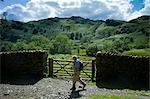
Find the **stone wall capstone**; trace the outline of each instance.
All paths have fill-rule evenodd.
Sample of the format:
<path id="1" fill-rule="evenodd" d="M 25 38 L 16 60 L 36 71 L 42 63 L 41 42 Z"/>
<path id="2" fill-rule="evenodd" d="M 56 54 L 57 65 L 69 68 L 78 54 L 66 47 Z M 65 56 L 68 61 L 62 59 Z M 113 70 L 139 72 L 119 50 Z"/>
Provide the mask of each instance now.
<path id="1" fill-rule="evenodd" d="M 149 90 L 150 88 L 149 86 L 150 82 L 150 67 L 149 63 L 150 57 L 134 56 L 124 56 L 116 55 L 108 53 L 102 53 L 98 52 L 96 56 L 96 66 L 97 70 L 96 75 L 96 85 L 99 87 L 112 88 L 123 89 L 121 88 L 134 89 L 140 89 Z"/>
<path id="2" fill-rule="evenodd" d="M 47 56 L 48 56 L 47 52 L 41 51 L 21 51 L 17 52 L 1 52 L 0 55 L 1 63 L 0 70 L 1 68 L 1 73 L 0 75 L 2 80 L 5 79 L 10 78 L 14 76 L 21 75 L 30 75 L 43 76 L 43 73 L 45 68 L 47 64 Z"/>

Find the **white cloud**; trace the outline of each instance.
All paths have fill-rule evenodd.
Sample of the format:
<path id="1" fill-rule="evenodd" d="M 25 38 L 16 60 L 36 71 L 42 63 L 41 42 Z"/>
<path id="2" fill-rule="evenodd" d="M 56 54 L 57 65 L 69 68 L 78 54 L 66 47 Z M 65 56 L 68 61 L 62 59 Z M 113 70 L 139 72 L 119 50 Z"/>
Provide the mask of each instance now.
<path id="1" fill-rule="evenodd" d="M 146 0 L 145 3 L 145 7 L 144 8 L 140 10 L 140 13 L 144 15 L 150 15 L 150 0 Z"/>
<path id="2" fill-rule="evenodd" d="M 136 11 L 135 12 L 128 14 L 127 19 L 127 21 L 134 19 L 138 17 L 142 16 L 142 14 L 140 12 Z"/>
<path id="3" fill-rule="evenodd" d="M 150 15 L 150 0 L 145 0 L 144 4 L 145 4 L 144 8 L 141 9 L 141 10 L 133 12 L 134 13 L 129 13 L 127 19 L 128 20 L 134 19 L 143 15 Z"/>
<path id="4" fill-rule="evenodd" d="M 86 2 L 85 0 L 83 1 L 81 0 L 80 7 L 70 8 L 64 8 L 61 14 L 61 16 L 65 17 L 66 16 L 72 16 L 70 15 L 80 16 L 88 18 L 97 19 L 104 19 L 104 20 L 108 18 L 121 19 L 126 20 L 126 14 L 131 10 L 132 6 L 128 1 L 129 0 L 89 0 L 92 2 Z"/>
<path id="5" fill-rule="evenodd" d="M 41 0 L 32 0 L 30 1 L 24 6 L 20 4 L 16 4 L 14 5 L 8 6 L 2 10 L 1 11 L 1 12 L 6 11 L 7 11 L 9 15 L 8 16 L 9 19 L 13 19 L 23 21 L 37 20 L 51 17 L 57 17 L 55 16 L 59 15 L 59 6 L 56 2 L 52 2 L 52 0 L 44 0 L 44 2 Z"/>
<path id="6" fill-rule="evenodd" d="M 57 0 L 57 1 L 61 8 L 79 8 L 81 5 L 81 0 Z"/>
<path id="7" fill-rule="evenodd" d="M 36 20 L 53 17 L 63 17 L 80 16 L 86 18 L 96 19 L 103 20 L 110 18 L 114 19 L 127 20 L 128 20 L 139 17 L 139 16 L 147 14 L 150 15 L 150 0 L 145 0 L 145 7 L 139 11 L 133 12 L 132 13 L 132 9 L 133 5 L 129 2 L 132 0 L 31 0 L 24 6 L 20 4 L 17 4 L 5 7 L 4 9 L 0 10 L 0 12 L 7 11 L 9 12 L 8 18 L 18 20 L 25 21 Z"/>

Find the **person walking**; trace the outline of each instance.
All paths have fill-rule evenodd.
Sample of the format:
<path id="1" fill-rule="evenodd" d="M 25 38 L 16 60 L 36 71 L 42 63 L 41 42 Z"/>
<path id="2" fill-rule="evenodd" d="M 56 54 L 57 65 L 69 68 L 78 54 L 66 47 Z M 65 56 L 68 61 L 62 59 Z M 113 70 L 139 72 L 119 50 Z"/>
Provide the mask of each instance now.
<path id="1" fill-rule="evenodd" d="M 80 68 L 81 62 L 78 60 L 76 55 L 74 55 L 73 58 L 74 62 L 73 67 L 74 72 L 73 77 L 73 85 L 71 89 L 71 90 L 75 90 L 76 88 L 76 82 L 78 81 L 84 86 L 82 88 L 84 89 L 86 85 L 80 78 L 80 70 L 81 72 Z"/>

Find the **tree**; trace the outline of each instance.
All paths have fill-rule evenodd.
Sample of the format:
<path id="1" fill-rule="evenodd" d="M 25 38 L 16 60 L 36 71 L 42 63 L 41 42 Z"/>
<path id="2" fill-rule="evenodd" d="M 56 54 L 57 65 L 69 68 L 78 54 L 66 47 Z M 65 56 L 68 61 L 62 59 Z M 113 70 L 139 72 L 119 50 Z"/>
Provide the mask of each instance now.
<path id="1" fill-rule="evenodd" d="M 46 37 L 42 35 L 35 35 L 31 37 L 31 41 L 30 44 L 36 46 L 38 46 L 39 49 L 41 47 L 43 49 L 49 49 L 50 45 L 50 40 Z"/>
<path id="2" fill-rule="evenodd" d="M 5 41 L 1 42 L 0 52 L 1 51 L 11 51 L 12 49 L 13 43 L 8 41 Z"/>
<path id="3" fill-rule="evenodd" d="M 8 18 L 6 18 L 8 13 L 5 11 L 6 12 L 2 12 L 1 16 L 1 20 L 2 19 L 6 20 Z"/>
<path id="4" fill-rule="evenodd" d="M 91 56 L 95 56 L 98 50 L 98 48 L 96 44 L 91 44 L 93 45 L 89 45 L 87 49 L 87 55 Z"/>
<path id="5" fill-rule="evenodd" d="M 82 37 L 82 33 L 80 33 L 80 40 Z"/>
<path id="6" fill-rule="evenodd" d="M 91 37 L 89 36 L 84 36 L 83 38 L 82 36 L 81 43 L 89 43 L 91 41 Z"/>
<path id="7" fill-rule="evenodd" d="M 50 50 L 50 46 L 51 46 L 50 40 L 46 37 L 42 35 L 34 35 L 34 37 L 33 35 L 29 41 L 23 40 L 21 39 L 17 40 L 17 42 L 13 45 L 12 50 L 32 50 L 30 49 L 39 50 Z"/>
<path id="8" fill-rule="evenodd" d="M 32 33 L 33 34 L 37 34 L 38 32 L 37 28 L 36 30 L 35 28 Z"/>
<path id="9" fill-rule="evenodd" d="M 74 33 L 71 33 L 70 35 L 70 39 L 74 40 L 75 36 L 74 37 Z"/>
<path id="10" fill-rule="evenodd" d="M 75 37 L 76 40 L 79 40 L 79 34 L 80 33 L 76 32 Z"/>
<path id="11" fill-rule="evenodd" d="M 60 35 L 56 36 L 56 38 L 52 41 L 53 47 L 54 49 L 52 50 L 56 53 L 62 53 L 60 54 L 70 53 L 71 51 L 71 47 L 73 43 L 70 39 L 69 41 L 69 38 L 65 35 Z"/>
<path id="12" fill-rule="evenodd" d="M 21 50 L 25 50 L 29 48 L 26 46 L 28 46 L 25 41 L 19 40 L 13 45 L 12 50 L 17 50 L 15 51 Z"/>

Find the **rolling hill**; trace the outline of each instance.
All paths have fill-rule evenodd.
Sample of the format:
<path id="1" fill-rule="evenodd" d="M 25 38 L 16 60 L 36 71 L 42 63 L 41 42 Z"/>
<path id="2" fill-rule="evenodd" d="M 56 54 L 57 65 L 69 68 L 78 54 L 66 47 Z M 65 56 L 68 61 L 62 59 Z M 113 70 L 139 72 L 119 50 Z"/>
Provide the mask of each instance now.
<path id="1" fill-rule="evenodd" d="M 142 16 L 136 19 L 131 20 L 127 22 L 125 21 L 109 19 L 105 20 L 107 21 L 99 20 L 95 20 L 85 19 L 81 17 L 77 17 L 73 16 L 74 17 L 66 18 L 50 18 L 42 20 L 35 21 L 31 21 L 26 23 L 17 21 L 7 20 L 0 20 L 1 21 L 0 30 L 1 35 L 2 47 L 5 47 L 0 51 L 6 51 L 4 50 L 8 43 L 15 43 L 19 40 L 23 40 L 30 41 L 31 37 L 34 35 L 43 35 L 52 41 L 58 34 L 67 35 L 69 39 L 75 41 L 75 43 L 74 48 L 81 47 L 79 48 L 87 49 L 87 52 L 95 52 L 99 50 L 102 51 L 108 51 L 118 53 L 135 49 L 145 49 L 149 48 L 149 44 L 150 26 L 150 16 Z M 6 50 L 11 50 L 11 48 L 9 49 Z"/>

